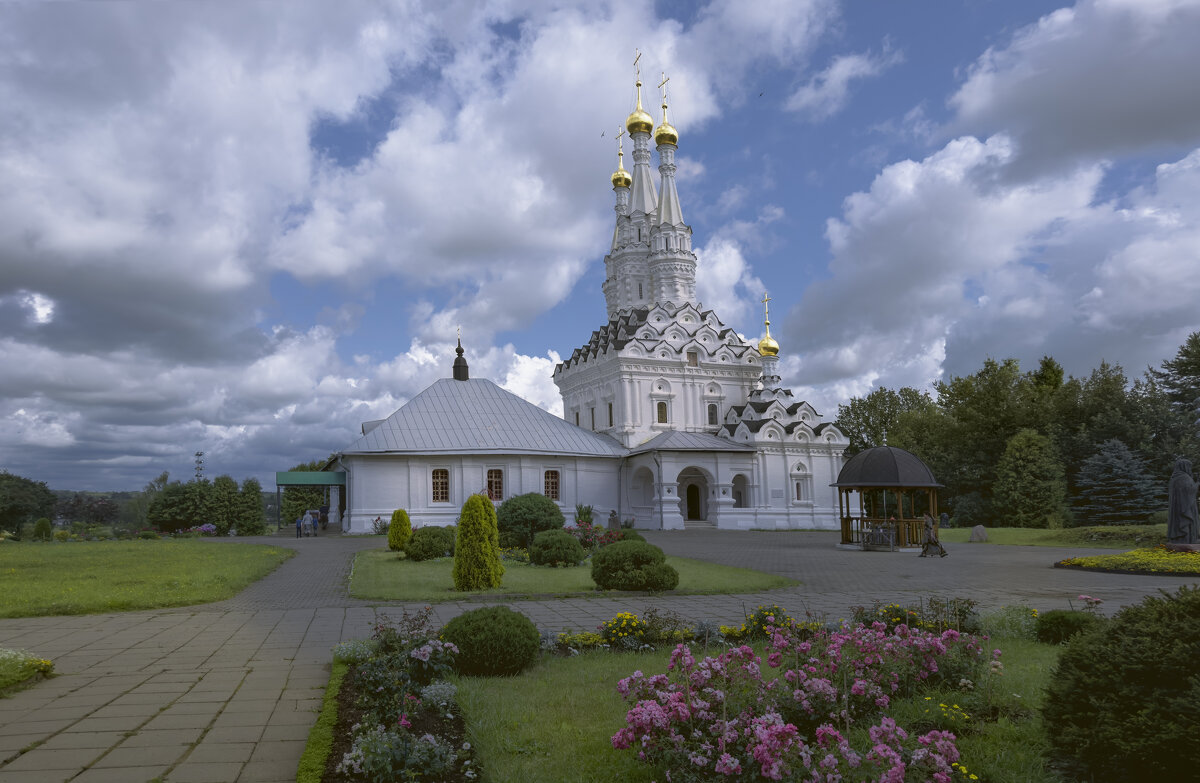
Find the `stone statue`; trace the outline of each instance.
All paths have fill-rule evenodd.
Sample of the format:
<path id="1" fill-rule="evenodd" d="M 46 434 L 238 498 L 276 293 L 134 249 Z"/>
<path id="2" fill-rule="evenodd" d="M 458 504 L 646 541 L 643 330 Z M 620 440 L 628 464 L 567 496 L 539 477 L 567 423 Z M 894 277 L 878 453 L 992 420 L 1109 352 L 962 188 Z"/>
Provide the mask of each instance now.
<path id="1" fill-rule="evenodd" d="M 1197 485 L 1192 474 L 1192 464 L 1188 459 L 1178 458 L 1176 462 L 1169 484 L 1168 528 L 1167 533 L 1168 542 L 1178 544 L 1200 544 L 1200 526 L 1198 526 L 1197 499 Z"/>
<path id="2" fill-rule="evenodd" d="M 620 530 L 620 522 L 616 510 L 611 510 L 607 522 L 608 530 L 613 531 Z"/>

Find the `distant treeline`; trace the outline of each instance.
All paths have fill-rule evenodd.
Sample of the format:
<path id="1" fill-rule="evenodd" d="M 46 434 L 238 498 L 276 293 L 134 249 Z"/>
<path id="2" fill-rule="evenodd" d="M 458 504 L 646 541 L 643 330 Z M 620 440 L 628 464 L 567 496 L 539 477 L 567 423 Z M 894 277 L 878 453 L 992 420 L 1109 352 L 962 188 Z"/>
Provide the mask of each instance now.
<path id="1" fill-rule="evenodd" d="M 836 424 L 851 440 L 847 456 L 884 443 L 909 450 L 925 461 L 945 488 L 939 495 L 958 525 L 1022 526 L 1031 527 L 1146 523 L 1165 520 L 1167 481 L 1179 456 L 1200 464 L 1200 332 L 1190 334 L 1175 356 L 1131 382 L 1120 366 L 1103 363 L 1085 378 L 1065 377 L 1062 365 L 1047 355 L 1034 371 L 1023 371 L 1016 360 L 986 360 L 977 373 L 936 383 L 933 394 L 907 387 L 896 390 L 880 388 L 839 408 Z"/>

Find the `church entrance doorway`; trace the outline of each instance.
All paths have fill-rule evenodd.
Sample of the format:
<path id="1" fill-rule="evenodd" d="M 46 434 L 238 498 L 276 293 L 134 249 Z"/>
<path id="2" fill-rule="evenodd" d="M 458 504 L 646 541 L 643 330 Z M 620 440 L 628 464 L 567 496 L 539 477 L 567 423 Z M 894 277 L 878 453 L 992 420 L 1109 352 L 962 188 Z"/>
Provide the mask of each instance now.
<path id="1" fill-rule="evenodd" d="M 684 515 L 686 520 L 693 521 L 707 520 L 708 514 L 709 479 L 705 473 L 696 467 L 689 467 L 680 473 L 678 479 L 680 495 L 684 502 Z"/>

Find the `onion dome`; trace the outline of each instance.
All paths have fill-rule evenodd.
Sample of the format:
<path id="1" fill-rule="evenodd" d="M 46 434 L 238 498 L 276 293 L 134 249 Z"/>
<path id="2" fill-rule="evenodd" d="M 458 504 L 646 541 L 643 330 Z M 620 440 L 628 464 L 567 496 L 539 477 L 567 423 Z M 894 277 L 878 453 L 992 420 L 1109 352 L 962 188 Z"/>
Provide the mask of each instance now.
<path id="1" fill-rule="evenodd" d="M 632 182 L 631 174 L 623 167 L 623 152 L 619 152 L 619 162 L 618 169 L 611 175 L 611 181 L 614 188 L 627 188 L 631 186 Z"/>
<path id="2" fill-rule="evenodd" d="M 642 107 L 641 95 L 640 91 L 642 84 L 640 79 L 636 82 L 637 92 L 637 105 L 634 111 L 627 117 L 626 124 L 626 129 L 631 135 L 635 133 L 643 133 L 650 134 L 653 129 L 653 119 Z"/>
<path id="3" fill-rule="evenodd" d="M 758 347 L 759 353 L 763 356 L 769 356 L 773 357 L 778 355 L 779 349 L 778 343 L 771 337 L 769 329 L 770 324 L 769 315 L 769 303 L 770 299 L 768 295 L 764 292 L 764 313 L 765 335 L 759 342 Z"/>
<path id="4" fill-rule="evenodd" d="M 663 118 L 662 122 L 654 132 L 654 138 L 657 145 L 668 144 L 677 145 L 678 141 L 678 132 L 667 120 L 667 105 L 665 99 L 662 105 L 663 113 Z"/>

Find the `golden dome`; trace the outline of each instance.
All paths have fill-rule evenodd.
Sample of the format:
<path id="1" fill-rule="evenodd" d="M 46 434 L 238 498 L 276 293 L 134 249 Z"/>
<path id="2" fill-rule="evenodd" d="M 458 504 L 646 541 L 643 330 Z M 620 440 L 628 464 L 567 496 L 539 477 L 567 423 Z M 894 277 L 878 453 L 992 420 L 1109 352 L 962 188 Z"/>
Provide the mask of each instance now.
<path id="1" fill-rule="evenodd" d="M 636 82 L 637 90 L 637 105 L 635 109 L 628 117 L 626 121 L 626 129 L 631 135 L 639 132 L 650 134 L 653 129 L 653 119 L 642 107 L 640 90 L 642 85 L 640 79 Z"/>
<path id="2" fill-rule="evenodd" d="M 654 138 L 657 145 L 668 144 L 677 145 L 678 141 L 678 131 L 668 122 L 667 113 L 668 108 L 665 91 L 664 93 L 662 107 L 662 122 L 655 131 Z"/>
<path id="3" fill-rule="evenodd" d="M 623 164 L 619 164 L 619 168 L 611 175 L 611 181 L 614 188 L 623 187 L 627 188 L 631 186 L 632 180 L 630 173 L 624 169 Z"/>
<path id="4" fill-rule="evenodd" d="M 758 347 L 759 353 L 763 356 L 777 356 L 779 352 L 779 345 L 768 333 L 763 339 L 759 341 Z"/>
<path id="5" fill-rule="evenodd" d="M 664 120 L 664 122 L 658 126 L 654 133 L 654 139 L 657 145 L 667 144 L 678 145 L 678 134 L 675 128 Z"/>

